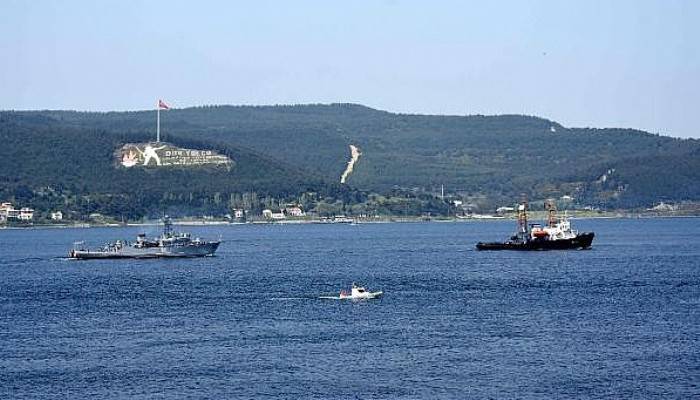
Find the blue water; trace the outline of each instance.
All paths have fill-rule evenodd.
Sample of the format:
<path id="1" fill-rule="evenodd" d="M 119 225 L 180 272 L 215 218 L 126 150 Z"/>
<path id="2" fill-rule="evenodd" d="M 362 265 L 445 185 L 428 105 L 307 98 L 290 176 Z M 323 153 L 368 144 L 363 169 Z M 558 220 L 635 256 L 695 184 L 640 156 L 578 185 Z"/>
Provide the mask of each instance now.
<path id="1" fill-rule="evenodd" d="M 513 222 L 331 225 L 225 226 L 191 228 L 196 235 L 226 240 L 215 257 L 205 259 L 72 261 L 61 259 L 75 240 L 87 239 L 95 245 L 117 238 L 131 239 L 139 228 L 0 230 L 0 398 L 24 399 L 91 398 L 109 399 L 160 398 L 287 398 L 433 399 L 440 398 L 689 398 L 700 396 L 700 219 L 652 219 L 644 220 L 574 220 L 576 228 L 597 232 L 593 250 L 560 252 L 475 252 L 475 241 L 504 239 L 513 229 Z M 347 289 L 353 281 L 364 282 L 370 290 L 385 290 L 385 297 L 377 301 L 353 302 L 317 299 Z"/>

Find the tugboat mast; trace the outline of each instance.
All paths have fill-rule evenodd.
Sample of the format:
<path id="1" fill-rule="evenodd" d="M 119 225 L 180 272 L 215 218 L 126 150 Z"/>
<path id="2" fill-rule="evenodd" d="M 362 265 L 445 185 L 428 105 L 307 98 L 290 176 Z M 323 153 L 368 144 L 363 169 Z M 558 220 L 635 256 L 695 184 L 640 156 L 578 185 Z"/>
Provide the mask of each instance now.
<path id="1" fill-rule="evenodd" d="M 546 200 L 544 205 L 548 215 L 548 226 L 551 228 L 555 227 L 555 226 L 558 222 L 557 211 L 556 206 L 553 199 L 549 199 L 547 200 Z"/>
<path id="2" fill-rule="evenodd" d="M 529 234 L 528 217 L 527 213 L 528 209 L 528 203 L 526 197 L 518 206 L 518 216 L 517 214 L 518 230 L 517 235 L 519 239 L 523 242 L 529 241 Z"/>

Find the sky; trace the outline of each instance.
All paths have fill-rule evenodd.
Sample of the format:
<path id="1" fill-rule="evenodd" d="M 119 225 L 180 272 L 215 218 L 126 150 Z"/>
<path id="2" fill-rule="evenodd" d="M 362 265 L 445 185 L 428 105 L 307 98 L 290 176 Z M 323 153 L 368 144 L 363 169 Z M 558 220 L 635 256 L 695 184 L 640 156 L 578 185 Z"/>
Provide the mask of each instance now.
<path id="1" fill-rule="evenodd" d="M 4 0 L 0 2 L 0 109 L 64 109 L 94 111 L 153 109 L 159 97 L 177 108 L 210 104 L 259 105 L 351 102 L 391 112 L 460 115 L 525 114 L 548 118 L 569 127 L 630 127 L 673 137 L 700 137 L 700 1 L 591 0 L 513 1 L 413 1 L 390 0 L 316 1 L 90 1 Z"/>

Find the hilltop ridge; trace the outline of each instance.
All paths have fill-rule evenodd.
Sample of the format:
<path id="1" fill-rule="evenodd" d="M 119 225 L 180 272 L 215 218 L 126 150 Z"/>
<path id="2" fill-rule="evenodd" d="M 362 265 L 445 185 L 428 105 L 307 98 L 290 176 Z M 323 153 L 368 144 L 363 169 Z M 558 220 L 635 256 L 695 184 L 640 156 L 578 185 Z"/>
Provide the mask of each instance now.
<path id="1" fill-rule="evenodd" d="M 631 129 L 617 128 L 572 128 L 544 118 L 523 115 L 473 116 L 449 116 L 390 113 L 356 104 L 328 104 L 253 106 L 216 105 L 173 109 L 162 113 L 162 129 L 164 140 L 200 148 L 212 148 L 234 156 L 237 166 L 228 177 L 210 175 L 197 177 L 200 172 L 178 172 L 158 177 L 166 182 L 171 178 L 196 180 L 193 191 L 206 197 L 215 192 L 231 194 L 252 191 L 283 197 L 308 191 L 330 193 L 356 190 L 386 194 L 394 193 L 437 194 L 444 185 L 449 195 L 463 199 L 485 209 L 501 204 L 513 204 L 523 192 L 533 199 L 568 196 L 578 205 L 612 208 L 646 207 L 658 201 L 700 201 L 700 140 L 667 137 Z M 2 195 L 6 198 L 16 196 L 18 187 L 30 192 L 49 184 L 73 185 L 75 192 L 128 191 L 135 178 L 114 170 L 108 155 L 128 140 L 148 140 L 154 129 L 155 111 L 87 112 L 50 110 L 46 111 L 0 111 L 0 136 L 6 145 L 0 152 L 1 181 L 5 183 Z M 362 148 L 362 157 L 348 177 L 346 189 L 339 189 L 338 183 L 347 165 L 350 144 Z M 164 188 L 152 189 L 162 199 Z M 599 178 L 608 171 L 613 171 L 603 182 Z"/>

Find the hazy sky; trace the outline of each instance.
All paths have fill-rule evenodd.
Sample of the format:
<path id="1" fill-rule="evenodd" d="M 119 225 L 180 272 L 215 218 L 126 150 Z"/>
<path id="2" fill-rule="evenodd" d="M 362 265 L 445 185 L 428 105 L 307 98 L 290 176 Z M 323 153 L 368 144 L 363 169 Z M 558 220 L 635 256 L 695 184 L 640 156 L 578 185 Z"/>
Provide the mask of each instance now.
<path id="1" fill-rule="evenodd" d="M 618 1 L 331 1 L 115 1 L 5 1 L 0 1 L 0 109 L 135 110 L 153 108 L 159 97 L 178 107 L 208 104 L 274 104 L 352 102 L 394 112 L 441 114 L 528 114 L 550 118 L 567 126 L 630 127 L 673 136 L 700 138 L 700 1 Z"/>

